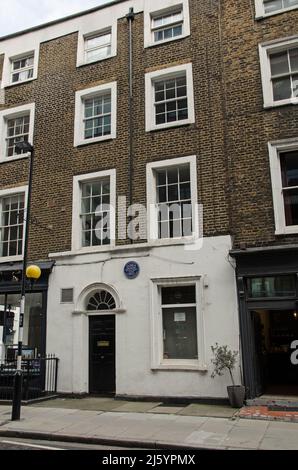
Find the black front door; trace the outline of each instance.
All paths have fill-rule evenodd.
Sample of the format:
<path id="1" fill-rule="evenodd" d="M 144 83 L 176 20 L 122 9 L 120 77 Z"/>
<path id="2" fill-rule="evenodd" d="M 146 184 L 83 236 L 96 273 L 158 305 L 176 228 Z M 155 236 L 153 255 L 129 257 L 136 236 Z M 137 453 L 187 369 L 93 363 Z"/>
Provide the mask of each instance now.
<path id="1" fill-rule="evenodd" d="M 115 319 L 115 315 L 102 315 L 100 316 L 89 317 L 89 392 L 97 394 L 114 393 L 115 391 Z"/>

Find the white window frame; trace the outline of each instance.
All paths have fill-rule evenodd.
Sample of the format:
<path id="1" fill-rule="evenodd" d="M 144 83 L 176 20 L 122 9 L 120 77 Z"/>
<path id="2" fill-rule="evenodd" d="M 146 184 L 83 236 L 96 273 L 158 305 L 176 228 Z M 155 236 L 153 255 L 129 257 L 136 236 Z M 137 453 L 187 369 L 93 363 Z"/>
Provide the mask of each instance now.
<path id="1" fill-rule="evenodd" d="M 0 163 L 6 163 L 28 157 L 31 153 L 25 153 L 18 155 L 12 156 L 10 157 L 6 156 L 7 120 L 30 114 L 29 134 L 28 141 L 33 145 L 34 130 L 35 108 L 35 103 L 31 103 L 29 104 L 11 108 L 0 111 L 0 144 L 1 142 L 0 151 Z"/>
<path id="2" fill-rule="evenodd" d="M 283 40 L 278 40 L 272 41 L 268 43 L 264 43 L 259 45 L 259 51 L 261 72 L 262 86 L 263 92 L 264 108 L 281 106 L 291 104 L 298 104 L 298 97 L 294 97 L 287 99 L 278 101 L 274 101 L 273 92 L 273 88 L 271 82 L 271 77 L 270 56 L 272 53 L 276 53 L 285 51 L 293 47 L 293 48 L 298 47 L 298 36 L 294 36 Z"/>
<path id="3" fill-rule="evenodd" d="M 206 360 L 205 341 L 204 318 L 204 307 L 203 280 L 203 276 L 192 276 L 190 277 L 164 278 L 154 278 L 150 279 L 150 307 L 151 329 L 151 370 L 198 370 L 207 371 Z M 160 292 L 162 287 L 174 287 L 172 286 L 181 286 L 196 285 L 196 302 L 197 324 L 197 333 L 198 359 L 164 359 L 163 354 L 163 324 L 161 299 Z"/>
<path id="4" fill-rule="evenodd" d="M 117 56 L 117 20 L 114 23 L 98 30 L 80 30 L 78 34 L 77 60 L 77 68 L 85 65 L 91 65 L 97 62 L 100 62 L 111 58 Z M 97 59 L 93 61 L 88 62 L 86 61 L 85 46 L 85 40 L 90 37 L 103 34 L 109 31 L 111 32 L 111 54 L 108 56 L 101 59 Z"/>
<path id="5" fill-rule="evenodd" d="M 0 257 L 0 261 L 3 262 L 12 262 L 19 261 L 23 259 L 24 248 L 25 238 L 26 222 L 27 216 L 26 212 L 27 212 L 28 186 L 21 186 L 19 187 L 15 187 L 13 188 L 0 190 L 0 217 L 2 217 L 2 212 L 1 214 L 2 207 L 1 200 L 4 198 L 22 194 L 24 195 L 24 213 L 23 236 L 23 246 L 22 253 L 21 255 Z"/>
<path id="6" fill-rule="evenodd" d="M 81 90 L 76 92 L 75 97 L 75 112 L 74 135 L 74 147 L 90 144 L 107 140 L 116 139 L 117 106 L 117 81 L 109 83 L 86 89 Z M 84 102 L 86 99 L 95 97 L 98 95 L 104 94 L 109 91 L 111 94 L 111 134 L 97 137 L 89 139 L 84 139 Z"/>
<path id="7" fill-rule="evenodd" d="M 147 200 L 147 224 L 148 242 L 152 245 L 169 245 L 193 242 L 199 238 L 199 215 L 197 209 L 198 198 L 197 177 L 197 168 L 196 155 L 191 156 L 174 158 L 151 163 L 147 164 L 146 174 Z M 157 196 L 156 183 L 156 169 L 175 167 L 186 164 L 190 164 L 191 190 L 192 216 L 193 231 L 193 235 L 176 238 L 158 238 Z"/>
<path id="8" fill-rule="evenodd" d="M 289 11 L 293 10 L 298 9 L 298 5 L 295 5 L 287 8 L 283 8 L 270 13 L 265 13 L 264 2 L 263 0 L 255 0 L 255 5 L 256 19 L 260 19 L 262 18 L 271 16 L 283 13 Z"/>
<path id="9" fill-rule="evenodd" d="M 179 127 L 185 125 L 195 123 L 194 93 L 192 63 L 188 63 L 182 65 L 159 70 L 145 74 L 145 96 L 146 132 L 175 127 Z M 185 71 L 186 77 L 188 108 L 188 119 L 156 125 L 155 120 L 155 89 L 154 85 L 157 80 L 161 80 L 178 76 Z"/>
<path id="10" fill-rule="evenodd" d="M 2 79 L 1 88 L 6 88 L 6 87 L 22 85 L 37 79 L 38 75 L 39 51 L 39 46 L 34 49 L 28 51 L 13 55 L 8 55 L 6 54 L 4 59 Z M 12 65 L 13 61 L 22 59 L 27 57 L 33 55 L 34 59 L 33 76 L 26 80 L 20 81 L 13 83 L 12 80 Z"/>
<path id="11" fill-rule="evenodd" d="M 272 189 L 275 223 L 275 235 L 298 234 L 298 225 L 286 226 L 284 203 L 282 188 L 283 188 L 279 153 L 298 150 L 298 136 L 297 138 L 272 142 L 268 143 L 270 166 Z"/>
<path id="12" fill-rule="evenodd" d="M 154 0 L 149 2 L 145 2 L 144 15 L 144 48 L 155 46 L 166 43 L 182 39 L 190 35 L 190 23 L 189 4 L 189 0 L 162 0 L 163 8 L 160 10 L 161 2 L 157 0 Z M 183 21 L 182 28 L 182 34 L 179 36 L 161 41 L 154 42 L 154 36 L 152 28 L 152 19 L 159 16 L 179 10 L 181 7 Z"/>
<path id="13" fill-rule="evenodd" d="M 72 251 L 80 253 L 90 253 L 104 251 L 108 251 L 115 246 L 116 230 L 116 170 L 114 169 L 86 174 L 82 175 L 74 176 L 73 181 L 73 197 L 72 220 Z M 92 247 L 82 247 L 82 242 L 81 237 L 82 233 L 80 216 L 81 212 L 81 184 L 94 180 L 104 179 L 102 178 L 110 177 L 110 204 L 111 208 L 110 215 L 110 244 L 102 245 Z"/>

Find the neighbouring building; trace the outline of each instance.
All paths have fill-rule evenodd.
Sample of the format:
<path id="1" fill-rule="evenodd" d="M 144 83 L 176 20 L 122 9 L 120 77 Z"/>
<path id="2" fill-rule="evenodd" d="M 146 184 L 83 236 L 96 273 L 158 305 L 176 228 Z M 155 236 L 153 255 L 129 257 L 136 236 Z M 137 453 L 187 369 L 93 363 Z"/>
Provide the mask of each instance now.
<path id="1" fill-rule="evenodd" d="M 226 145 L 229 162 L 231 229 L 233 236 L 233 248 L 231 255 L 235 260 L 239 302 L 239 313 L 244 380 L 251 398 L 265 393 L 273 395 L 298 394 L 298 366 L 291 363 L 291 346 L 298 338 L 298 87 L 298 0 L 257 0 L 239 2 L 229 1 L 224 2 L 223 41 L 226 100 Z M 256 5 L 252 16 L 251 3 Z"/>
<path id="2" fill-rule="evenodd" d="M 16 343 L 25 210 L 27 197 L 29 155 L 15 153 L 16 142 L 24 140 L 33 144 L 35 152 L 29 250 L 29 260 L 40 265 L 43 277 L 28 290 L 24 330 L 25 350 L 33 356 L 54 353 L 60 358 L 58 388 L 63 393 L 115 393 L 119 396 L 225 399 L 227 378 L 212 378 L 212 346 L 218 343 L 240 352 L 235 375 L 236 383 L 244 380 L 250 398 L 259 395 L 267 385 L 295 386 L 291 368 L 274 383 L 264 374 L 274 352 L 279 356 L 281 370 L 288 353 L 290 335 L 295 336 L 298 268 L 297 173 L 298 169 L 297 92 L 298 62 L 298 1 L 204 0 L 118 0 L 91 10 L 0 39 L 0 352 L 3 358 Z M 285 342 L 273 339 L 279 328 Z"/>

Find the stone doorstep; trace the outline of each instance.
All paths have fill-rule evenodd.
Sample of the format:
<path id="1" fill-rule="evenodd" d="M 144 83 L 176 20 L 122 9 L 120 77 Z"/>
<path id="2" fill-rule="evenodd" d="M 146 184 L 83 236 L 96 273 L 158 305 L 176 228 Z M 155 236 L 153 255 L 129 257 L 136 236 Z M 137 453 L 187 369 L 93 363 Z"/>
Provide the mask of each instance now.
<path id="1" fill-rule="evenodd" d="M 298 411 L 290 411 L 290 409 L 282 410 L 275 409 L 271 409 L 270 405 L 264 405 L 260 406 L 247 406 L 242 408 L 237 414 L 238 418 L 249 419 L 256 419 L 273 421 L 298 422 Z"/>

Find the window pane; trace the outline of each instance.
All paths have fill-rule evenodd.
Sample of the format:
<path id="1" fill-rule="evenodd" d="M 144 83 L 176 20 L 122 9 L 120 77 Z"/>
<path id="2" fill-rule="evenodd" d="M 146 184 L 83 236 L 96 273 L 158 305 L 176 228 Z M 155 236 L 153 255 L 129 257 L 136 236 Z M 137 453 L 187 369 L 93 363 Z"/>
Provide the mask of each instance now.
<path id="1" fill-rule="evenodd" d="M 290 57 L 291 71 L 294 72 L 298 72 L 298 48 L 294 48 L 296 49 L 291 49 L 289 52 Z"/>
<path id="2" fill-rule="evenodd" d="M 182 200 L 186 200 L 191 199 L 191 190 L 190 183 L 191 182 L 187 183 L 180 184 L 180 199 Z"/>
<path id="3" fill-rule="evenodd" d="M 159 207 L 159 221 L 165 221 L 169 220 L 169 212 L 168 205 L 166 204 L 160 204 Z"/>
<path id="4" fill-rule="evenodd" d="M 183 219 L 182 223 L 183 225 L 183 230 L 182 235 L 186 237 L 187 236 L 192 236 L 193 231 L 192 230 L 192 219 L 190 218 L 188 219 Z"/>
<path id="5" fill-rule="evenodd" d="M 178 183 L 178 171 L 179 171 L 177 167 L 175 168 L 170 168 L 167 170 L 168 184 Z"/>
<path id="6" fill-rule="evenodd" d="M 82 234 L 82 246 L 85 247 L 91 246 L 91 232 L 89 231 L 83 231 Z"/>
<path id="7" fill-rule="evenodd" d="M 166 186 L 162 186 L 164 187 L 159 187 L 158 190 L 158 202 L 163 203 L 161 202 L 166 202 L 167 200 L 167 195 Z"/>
<path id="8" fill-rule="evenodd" d="M 270 0 L 268 1 L 266 0 L 264 1 L 265 13 L 270 13 L 283 8 L 282 0 Z"/>
<path id="9" fill-rule="evenodd" d="M 169 223 L 167 222 L 161 222 L 159 225 L 159 237 L 160 239 L 169 238 Z"/>
<path id="10" fill-rule="evenodd" d="M 86 41 L 86 48 L 93 48 L 101 46 L 110 44 L 111 42 L 111 33 L 106 34 L 101 35 L 91 38 L 87 38 Z"/>
<path id="11" fill-rule="evenodd" d="M 298 6 L 298 0 L 284 0 L 284 7 L 287 8 L 294 6 Z"/>
<path id="12" fill-rule="evenodd" d="M 166 183 L 166 170 L 158 170 L 157 173 L 157 185 L 165 185 Z"/>
<path id="13" fill-rule="evenodd" d="M 273 83 L 273 91 L 274 101 L 277 101 L 286 99 L 291 98 L 292 93 L 291 86 L 291 79 L 289 78 L 282 78 L 280 79 L 274 79 L 272 83 Z"/>
<path id="14" fill-rule="evenodd" d="M 173 122 L 177 121 L 177 115 L 176 111 L 169 111 L 166 116 L 167 122 Z"/>
<path id="15" fill-rule="evenodd" d="M 174 309 L 163 309 L 162 313 L 163 317 L 164 359 L 198 359 L 197 336 L 197 332 L 196 307 L 178 307 Z"/>
<path id="16" fill-rule="evenodd" d="M 196 303 L 196 290 L 194 284 L 189 286 L 184 286 L 164 287 L 161 289 L 162 297 L 162 305 L 182 304 L 186 304 L 190 303 L 191 304 Z"/>
<path id="17" fill-rule="evenodd" d="M 154 40 L 155 42 L 160 41 L 164 40 L 163 39 L 163 31 L 156 31 L 154 34 Z"/>
<path id="18" fill-rule="evenodd" d="M 279 53 L 270 55 L 271 72 L 272 76 L 283 74 L 285 73 L 289 73 L 288 53 L 287 51 Z"/>
<path id="19" fill-rule="evenodd" d="M 104 46 L 99 49 L 95 49 L 90 51 L 87 51 L 86 56 L 87 62 L 93 62 L 91 61 L 101 60 L 111 55 L 111 46 Z"/>
<path id="20" fill-rule="evenodd" d="M 171 28 L 167 29 L 165 29 L 164 32 L 164 38 L 165 40 L 169 39 L 173 37 L 173 29 Z"/>
<path id="21" fill-rule="evenodd" d="M 298 189 L 293 189 L 291 190 L 285 190 L 284 193 L 284 201 L 285 213 L 286 225 L 289 226 L 298 225 Z"/>
<path id="22" fill-rule="evenodd" d="M 173 36 L 176 37 L 182 35 L 182 25 L 180 25 L 173 28 Z"/>
<path id="23" fill-rule="evenodd" d="M 177 89 L 177 97 L 183 97 L 187 96 L 187 90 L 186 85 L 182 86 L 179 86 Z"/>
<path id="24" fill-rule="evenodd" d="M 170 88 L 167 87 L 166 94 L 166 100 L 168 100 L 176 98 L 176 93 L 175 86 Z"/>
<path id="25" fill-rule="evenodd" d="M 180 182 L 190 181 L 190 168 L 188 164 L 187 166 L 183 166 L 179 168 L 179 178 Z"/>
<path id="26" fill-rule="evenodd" d="M 188 119 L 188 109 L 179 109 L 178 112 L 178 120 L 183 120 Z"/>
<path id="27" fill-rule="evenodd" d="M 176 184 L 174 185 L 168 186 L 168 201 L 177 201 L 179 199 L 178 194 L 178 184 Z"/>
<path id="28" fill-rule="evenodd" d="M 282 181 L 283 187 L 298 186 L 298 151 L 294 151 L 292 152 L 285 152 L 280 154 L 280 158 L 282 175 Z"/>
<path id="29" fill-rule="evenodd" d="M 292 78 L 293 94 L 294 97 L 298 97 L 298 73 L 297 75 L 293 75 Z"/>
<path id="30" fill-rule="evenodd" d="M 34 355 L 41 354 L 42 329 L 43 313 L 42 293 L 28 293 L 26 296 L 25 312 L 24 319 L 24 336 L 23 340 L 24 344 L 34 351 Z"/>
<path id="31" fill-rule="evenodd" d="M 291 297 L 296 295 L 296 283 L 295 276 L 278 276 L 272 277 L 247 278 L 248 296 L 252 298 L 280 297 Z"/>
<path id="32" fill-rule="evenodd" d="M 171 13 L 156 17 L 153 20 L 153 27 L 155 28 L 171 24 L 172 23 L 177 22 L 182 20 L 182 11 L 179 12 Z"/>
<path id="33" fill-rule="evenodd" d="M 166 123 L 166 115 L 164 114 L 157 114 L 156 117 L 156 125 L 158 125 Z"/>

